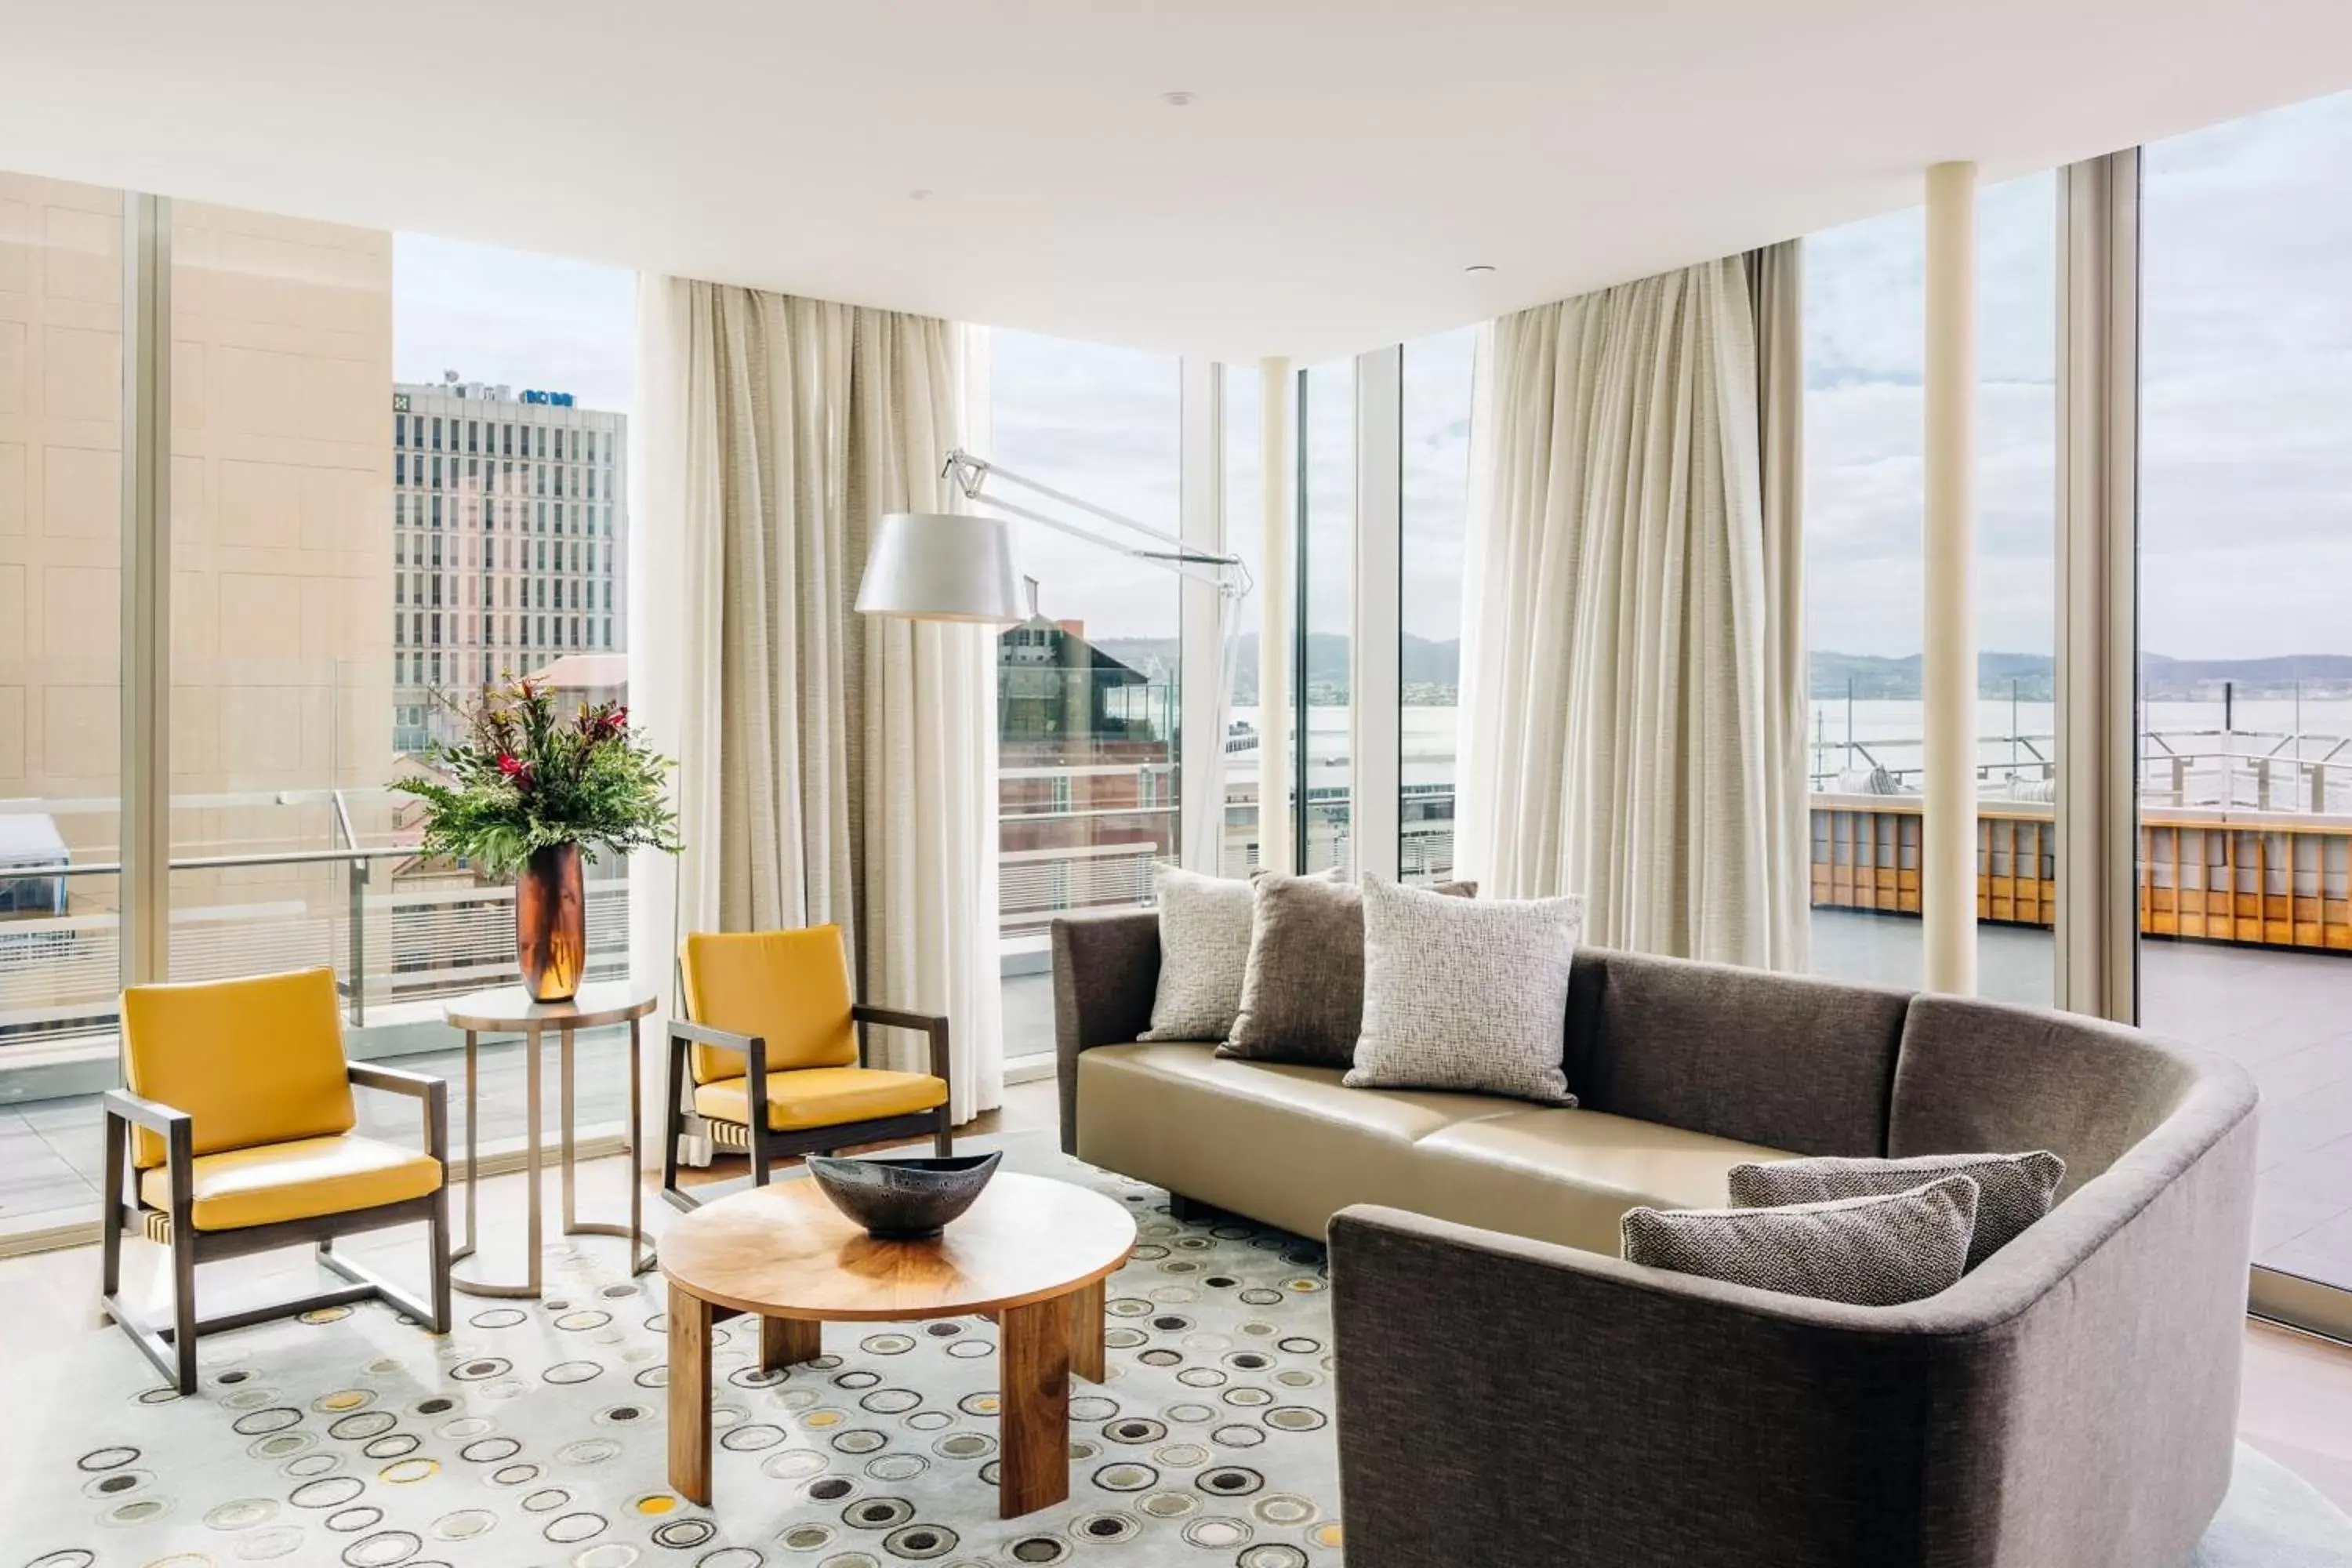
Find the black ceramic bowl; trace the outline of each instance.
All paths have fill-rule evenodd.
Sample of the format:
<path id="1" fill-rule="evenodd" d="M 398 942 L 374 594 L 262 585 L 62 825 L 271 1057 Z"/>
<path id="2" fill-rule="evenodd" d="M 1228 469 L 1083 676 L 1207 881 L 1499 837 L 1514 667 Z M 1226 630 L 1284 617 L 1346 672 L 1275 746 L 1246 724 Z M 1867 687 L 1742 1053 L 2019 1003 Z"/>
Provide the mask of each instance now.
<path id="1" fill-rule="evenodd" d="M 932 1237 L 968 1209 L 991 1180 L 1002 1158 L 1001 1152 L 948 1158 L 845 1158 L 811 1154 L 805 1161 L 817 1185 L 840 1211 L 878 1239 L 918 1239 Z"/>

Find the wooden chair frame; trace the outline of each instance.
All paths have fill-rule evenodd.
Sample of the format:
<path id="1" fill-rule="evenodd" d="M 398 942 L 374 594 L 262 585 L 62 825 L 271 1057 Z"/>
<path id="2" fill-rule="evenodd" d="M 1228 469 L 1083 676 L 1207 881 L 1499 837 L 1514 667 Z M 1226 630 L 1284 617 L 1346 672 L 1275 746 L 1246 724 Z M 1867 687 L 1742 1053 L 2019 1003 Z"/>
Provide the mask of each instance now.
<path id="1" fill-rule="evenodd" d="M 379 1299 L 439 1334 L 448 1332 L 451 1312 L 447 1089 L 442 1079 L 368 1064 L 347 1063 L 351 1084 L 420 1100 L 427 1152 L 443 1164 L 443 1184 L 430 1194 L 373 1207 L 238 1228 L 205 1231 L 193 1226 L 193 1115 L 118 1089 L 100 1097 L 105 1117 L 101 1306 L 184 1396 L 196 1390 L 196 1342 L 199 1336 L 373 1298 Z M 313 1295 L 202 1321 L 195 1314 L 194 1269 L 200 1264 L 303 1243 L 314 1244 L 319 1263 L 351 1283 Z M 427 1305 L 377 1274 L 333 1252 L 335 1238 L 420 1221 L 428 1226 L 431 1302 Z M 140 1321 L 121 1301 L 121 1239 L 126 1231 L 151 1236 L 150 1216 L 163 1219 L 173 1282 L 173 1324 L 152 1328 Z M 127 1202 L 125 1184 L 133 1125 L 163 1138 L 173 1198 L 169 1211 L 153 1210 L 136 1197 L 135 1177 Z"/>
<path id="2" fill-rule="evenodd" d="M 686 1132 L 692 1086 L 688 1070 L 689 1047 L 698 1044 L 740 1052 L 746 1058 L 747 1145 L 753 1186 L 768 1185 L 773 1161 L 811 1153 L 829 1153 L 845 1147 L 931 1134 L 938 1157 L 952 1156 L 951 1096 L 931 1110 L 786 1131 L 769 1127 L 765 1039 L 675 1018 L 668 1026 L 662 1196 L 675 1207 L 690 1212 L 703 1201 L 678 1187 L 678 1141 Z M 852 1017 L 858 1026 L 859 1064 L 867 1062 L 867 1026 L 899 1028 L 929 1035 L 930 1074 L 951 1087 L 949 1018 L 860 1004 L 852 1007 Z"/>

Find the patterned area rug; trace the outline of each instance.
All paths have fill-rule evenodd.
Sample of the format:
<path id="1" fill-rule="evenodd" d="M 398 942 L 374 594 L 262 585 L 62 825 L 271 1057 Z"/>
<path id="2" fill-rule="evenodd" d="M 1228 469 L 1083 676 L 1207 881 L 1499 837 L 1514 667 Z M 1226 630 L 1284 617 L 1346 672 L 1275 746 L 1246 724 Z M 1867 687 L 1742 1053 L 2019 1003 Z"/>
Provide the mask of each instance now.
<path id="1" fill-rule="evenodd" d="M 193 1568 L 271 1561 L 345 1567 L 876 1568 L 1080 1563 L 1146 1568 L 1327 1568 L 1340 1562 L 1327 1280 L 1318 1247 L 1243 1223 L 1186 1226 L 1168 1217 L 1164 1194 L 1066 1161 L 1043 1138 L 1003 1139 L 1009 1166 L 1090 1184 L 1131 1206 L 1142 1244 L 1110 1288 L 1110 1382 L 1073 1384 L 1071 1501 L 1015 1521 L 995 1518 L 994 1330 L 984 1320 L 825 1329 L 825 1358 L 779 1375 L 758 1371 L 750 1323 L 723 1324 L 715 1351 L 714 1509 L 691 1507 L 667 1488 L 662 1287 L 620 1278 L 616 1244 L 551 1247 L 547 1300 L 507 1306 L 460 1298 L 459 1327 L 440 1344 L 378 1306 L 339 1310 L 205 1341 L 202 1393 L 176 1398 L 116 1331 L 97 1328 L 34 1359 L 14 1345 L 0 1376 L 0 1568 Z M 2352 1523 L 2283 1468 L 2242 1448 L 2239 1479 L 2194 1568 L 2313 1568 L 2352 1563 Z"/>
<path id="2" fill-rule="evenodd" d="M 551 1247 L 546 1300 L 506 1304 L 460 1297 L 456 1331 L 439 1343 L 373 1303 L 205 1340 L 201 1394 L 177 1399 L 115 1330 L 96 1330 L 69 1346 L 71 1398 L 21 1415 L 38 1434 L 0 1489 L 0 1566 L 184 1568 L 268 1561 L 378 1568 L 550 1563 L 579 1568 L 846 1568 L 1067 1563 L 1297 1568 L 1339 1562 L 1328 1301 L 1320 1247 L 1249 1225 L 1182 1226 L 1167 1216 L 1165 1194 L 1070 1163 L 1041 1140 L 1011 1139 L 1008 1163 L 1093 1184 L 1131 1207 L 1141 1244 L 1108 1290 L 1109 1382 L 1072 1384 L 1071 1501 L 1013 1521 L 996 1518 L 995 1331 L 984 1319 L 824 1328 L 825 1357 L 779 1375 L 761 1373 L 750 1321 L 721 1324 L 714 1351 L 714 1509 L 689 1506 L 667 1487 L 663 1291 L 656 1274 L 626 1282 L 615 1243 Z"/>

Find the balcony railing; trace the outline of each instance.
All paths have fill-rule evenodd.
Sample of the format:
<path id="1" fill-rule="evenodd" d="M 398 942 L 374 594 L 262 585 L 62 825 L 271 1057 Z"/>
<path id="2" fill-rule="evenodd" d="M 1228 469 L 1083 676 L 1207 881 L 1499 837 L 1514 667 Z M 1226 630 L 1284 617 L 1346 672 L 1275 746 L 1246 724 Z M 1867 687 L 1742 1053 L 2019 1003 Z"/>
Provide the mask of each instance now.
<path id="1" fill-rule="evenodd" d="M 175 904 L 171 915 L 171 975 L 174 981 L 207 980 L 322 965 L 333 968 L 348 1017 L 354 1026 L 367 1022 L 370 1008 L 461 993 L 515 978 L 512 887 L 453 884 L 447 872 L 378 889 L 376 879 L 387 863 L 415 860 L 410 847 L 357 848 L 181 858 L 170 863 L 174 876 L 276 871 L 299 880 L 306 870 L 329 879 L 323 887 L 278 888 L 278 896 L 221 900 Z M 60 1043 L 114 1033 L 120 983 L 119 913 L 104 910 L 0 919 L 0 1047 Z M 627 973 L 629 883 L 617 879 L 591 880 L 586 886 L 589 978 L 614 977 Z M 42 867 L 35 879 L 64 884 L 120 875 L 118 864 Z"/>

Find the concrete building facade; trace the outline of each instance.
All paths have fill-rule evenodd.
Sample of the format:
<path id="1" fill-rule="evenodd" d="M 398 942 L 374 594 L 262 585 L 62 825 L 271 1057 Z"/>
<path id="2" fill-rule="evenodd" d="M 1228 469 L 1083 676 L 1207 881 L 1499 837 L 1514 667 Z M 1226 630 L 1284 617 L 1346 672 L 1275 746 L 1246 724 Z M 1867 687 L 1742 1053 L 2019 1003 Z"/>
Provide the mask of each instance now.
<path id="1" fill-rule="evenodd" d="M 392 416 L 392 564 L 393 745 L 412 752 L 458 732 L 462 707 L 490 688 L 573 654 L 613 654 L 624 651 L 625 617 L 626 416 L 576 405 L 570 395 L 460 381 L 453 371 L 439 384 L 400 384 L 394 388 Z"/>

